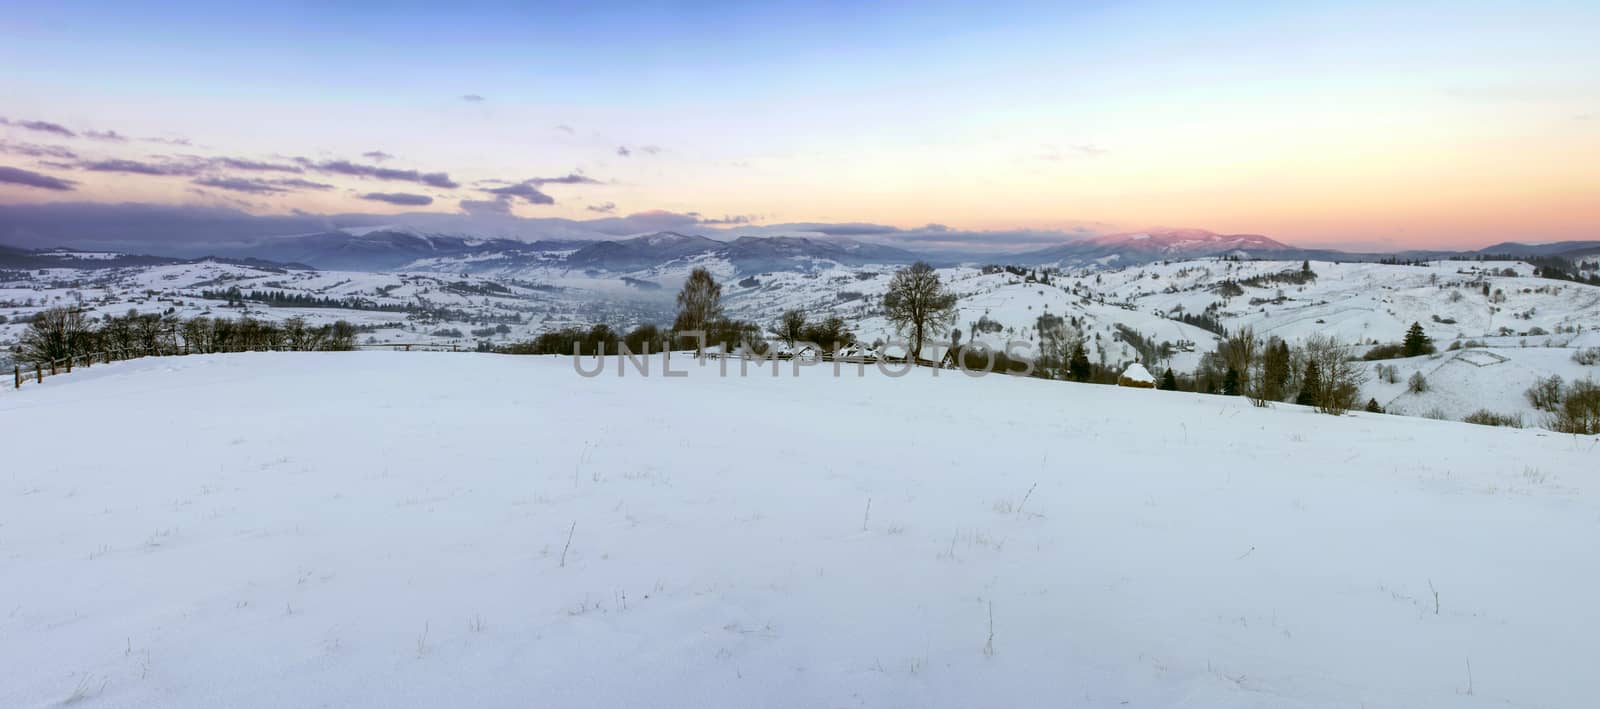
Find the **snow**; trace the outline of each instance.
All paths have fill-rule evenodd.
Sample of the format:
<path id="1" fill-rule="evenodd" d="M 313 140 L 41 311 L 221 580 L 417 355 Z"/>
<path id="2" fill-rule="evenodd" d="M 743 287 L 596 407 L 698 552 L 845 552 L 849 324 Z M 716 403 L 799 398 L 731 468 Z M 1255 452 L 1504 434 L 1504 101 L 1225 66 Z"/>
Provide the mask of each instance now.
<path id="1" fill-rule="evenodd" d="M 1297 344 L 1314 335 L 1336 335 L 1356 357 L 1378 342 L 1398 342 L 1412 322 L 1422 323 L 1441 349 L 1470 338 L 1514 360 L 1512 367 L 1451 367 L 1449 387 L 1424 397 L 1403 396 L 1403 388 L 1370 382 L 1361 394 L 1409 415 L 1440 414 L 1457 419 L 1481 408 L 1502 413 L 1522 412 L 1531 426 L 1544 420 L 1522 402 L 1521 393 L 1536 377 L 1558 374 L 1569 380 L 1587 375 L 1566 365 L 1571 349 L 1600 346 L 1600 287 L 1532 277 L 1532 267 L 1522 262 L 1441 261 L 1418 265 L 1309 262 L 1318 277 L 1309 283 L 1242 287 L 1245 295 L 1225 298 L 1216 289 L 1219 283 L 1300 270 L 1302 261 L 1242 261 L 1190 259 L 1114 268 L 1068 270 L 1041 284 L 1009 272 L 987 273 L 972 267 L 941 268 L 938 274 L 959 297 L 957 324 L 967 340 L 1003 350 L 1013 340 L 1039 347 L 1038 321 L 1045 313 L 1078 321 L 1088 357 L 1116 371 L 1137 360 L 1153 371 L 1193 372 L 1219 341 L 1215 334 L 1173 319 L 1176 314 L 1210 312 L 1231 331 L 1250 326 L 1259 337 L 1278 337 Z M 695 266 L 708 267 L 723 284 L 727 314 L 767 326 L 789 308 L 802 308 L 811 320 L 840 315 L 865 344 L 897 338 L 879 306 L 896 265 L 848 266 L 819 262 L 804 269 L 755 274 L 759 285 L 748 288 L 734 264 L 716 255 L 702 254 L 626 274 L 567 269 L 556 251 L 496 265 L 499 258 L 488 254 L 421 260 L 397 272 L 283 271 L 214 262 L 93 270 L 61 269 L 0 274 L 0 367 L 34 313 L 51 306 L 82 306 L 94 317 L 133 311 L 279 320 L 298 315 L 314 326 L 343 319 L 363 329 L 357 340 L 364 345 L 405 342 L 474 348 L 480 338 L 501 346 L 565 327 L 585 328 L 603 322 L 622 332 L 642 323 L 671 324 L 674 314 L 673 292 Z M 225 307 L 225 301 L 199 299 L 200 291 L 228 289 L 277 290 L 323 298 L 371 300 L 389 311 L 322 308 Z M 1122 338 L 1119 326 L 1174 347 L 1167 358 L 1144 357 Z M 661 284 L 663 289 L 646 291 L 627 285 L 624 276 Z M 1168 231 L 1161 238 L 1208 238 L 1209 232 Z M 507 333 L 481 334 L 490 322 L 509 322 Z M 1568 350 L 1522 357 L 1509 350 Z M 932 343 L 922 356 L 938 359 Z M 979 321 L 994 325 L 976 333 Z"/>
<path id="2" fill-rule="evenodd" d="M 1138 363 L 1132 363 L 1121 373 L 1121 377 L 1135 382 L 1154 383 L 1156 378 L 1142 365 Z"/>
<path id="3" fill-rule="evenodd" d="M 1600 617 L 1593 612 L 1600 440 L 1366 413 L 1334 418 L 1286 404 L 1263 410 L 1230 398 L 918 370 L 899 378 L 814 367 L 797 376 L 724 378 L 675 356 L 688 378 L 624 376 L 579 377 L 566 358 L 365 352 L 241 354 L 150 359 L 98 366 L 0 394 L 0 427 L 7 439 L 0 489 L 0 707 L 52 707 L 74 696 L 90 707 L 463 706 L 1593 707 Z"/>

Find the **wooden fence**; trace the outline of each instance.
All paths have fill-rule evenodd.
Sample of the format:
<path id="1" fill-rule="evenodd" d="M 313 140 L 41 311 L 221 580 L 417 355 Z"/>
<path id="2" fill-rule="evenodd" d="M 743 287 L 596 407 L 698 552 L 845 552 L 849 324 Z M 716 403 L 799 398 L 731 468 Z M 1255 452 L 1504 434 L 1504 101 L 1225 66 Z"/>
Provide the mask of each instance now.
<path id="1" fill-rule="evenodd" d="M 19 390 L 24 382 L 31 379 L 37 383 L 43 383 L 44 377 L 70 373 L 77 367 L 88 368 L 97 363 L 107 363 L 148 356 L 126 348 L 119 348 L 100 352 L 79 354 L 46 362 L 34 362 L 31 372 L 26 370 L 22 364 L 13 364 L 13 387 Z"/>
<path id="2" fill-rule="evenodd" d="M 29 367 L 19 363 L 13 366 L 13 389 L 20 389 L 25 382 L 43 383 L 45 377 L 71 373 L 76 368 L 88 368 L 94 365 L 153 356 L 184 356 L 192 353 L 188 351 L 151 354 L 147 351 L 133 348 L 120 348 L 97 352 L 80 354 L 47 362 L 35 362 Z M 458 352 L 471 351 L 456 345 L 447 345 L 436 343 L 383 343 L 355 345 L 356 349 L 365 350 Z M 247 351 L 300 351 L 272 349 Z"/>

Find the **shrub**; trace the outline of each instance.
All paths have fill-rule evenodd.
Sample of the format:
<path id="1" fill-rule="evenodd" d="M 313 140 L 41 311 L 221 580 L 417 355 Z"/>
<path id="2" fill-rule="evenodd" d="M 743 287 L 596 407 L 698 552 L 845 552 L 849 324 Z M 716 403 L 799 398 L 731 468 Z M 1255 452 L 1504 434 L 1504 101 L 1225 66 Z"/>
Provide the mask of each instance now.
<path id="1" fill-rule="evenodd" d="M 1555 412 L 1560 406 L 1562 398 L 1564 382 L 1559 375 L 1553 375 L 1547 378 L 1536 379 L 1535 384 L 1525 391 L 1525 395 L 1532 406 L 1539 410 L 1551 412 Z"/>
<path id="2" fill-rule="evenodd" d="M 1581 365 L 1588 366 L 1594 366 L 1600 363 L 1600 346 L 1576 350 L 1572 356 L 1573 361 Z"/>
<path id="3" fill-rule="evenodd" d="M 1587 435 L 1600 434 L 1600 385 L 1589 379 L 1584 379 L 1572 383 L 1566 390 L 1560 407 L 1551 417 L 1550 428 L 1560 432 Z"/>
<path id="4" fill-rule="evenodd" d="M 1387 365 L 1381 364 L 1376 367 L 1376 372 L 1380 380 L 1384 383 L 1395 384 L 1400 382 L 1398 368 L 1392 365 Z"/>
<path id="5" fill-rule="evenodd" d="M 1498 414 L 1485 409 L 1480 409 L 1463 418 L 1464 422 L 1481 425 L 1523 428 L 1523 421 L 1521 416 L 1516 414 Z"/>
<path id="6" fill-rule="evenodd" d="M 1367 361 L 1383 360 L 1400 358 L 1406 356 L 1404 345 L 1397 343 L 1378 344 L 1363 354 L 1363 359 Z"/>
<path id="7" fill-rule="evenodd" d="M 1408 379 L 1408 389 L 1411 393 L 1416 394 L 1424 393 L 1429 390 L 1429 385 L 1424 375 L 1420 372 L 1416 372 Z"/>

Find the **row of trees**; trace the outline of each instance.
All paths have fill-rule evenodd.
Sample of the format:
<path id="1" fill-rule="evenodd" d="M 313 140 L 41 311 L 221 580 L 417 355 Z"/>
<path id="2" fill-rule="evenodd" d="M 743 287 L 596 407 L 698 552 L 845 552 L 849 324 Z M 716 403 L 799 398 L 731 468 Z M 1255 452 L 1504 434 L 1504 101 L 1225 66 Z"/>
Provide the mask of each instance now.
<path id="1" fill-rule="evenodd" d="M 659 351 L 670 346 L 679 348 L 717 346 L 728 352 L 741 347 L 762 355 L 768 350 L 767 335 L 791 347 L 802 342 L 815 344 L 830 353 L 856 343 L 856 337 L 840 316 L 830 316 L 813 322 L 802 309 L 788 309 L 764 330 L 759 324 L 727 317 L 721 305 L 722 286 L 706 268 L 694 268 L 675 299 L 679 310 L 670 328 L 665 331 L 653 324 L 645 324 L 623 334 L 602 323 L 588 329 L 568 328 L 542 334 L 532 340 L 503 347 L 500 351 L 517 354 L 594 354 L 619 351 L 619 344 L 634 353 Z M 947 332 L 956 319 L 955 296 L 946 291 L 933 268 L 921 261 L 895 274 L 883 304 L 890 321 L 911 337 L 913 352 L 920 352 L 926 342 Z M 691 332 L 704 333 L 704 339 L 690 336 Z"/>
<path id="2" fill-rule="evenodd" d="M 1252 328 L 1246 327 L 1226 336 L 1215 351 L 1204 355 L 1196 372 L 1187 378 L 1176 374 L 1169 368 L 1161 377 L 1158 388 L 1247 397 L 1259 407 L 1275 402 L 1288 402 L 1315 407 L 1321 412 L 1339 415 L 1358 407 L 1361 388 L 1367 378 L 1367 371 L 1348 355 L 1346 346 L 1331 336 L 1314 335 L 1296 348 L 1278 337 L 1256 338 Z"/>
<path id="3" fill-rule="evenodd" d="M 100 319 L 92 319 L 78 308 L 51 308 L 34 315 L 20 340 L 17 350 L 18 361 L 42 364 L 110 352 L 133 356 L 273 350 L 324 351 L 355 349 L 356 328 L 344 320 L 320 326 L 311 326 L 297 316 L 278 323 L 243 317 L 237 319 L 200 317 L 182 319 L 173 314 L 141 313 L 131 310 L 123 316 L 106 315 Z"/>

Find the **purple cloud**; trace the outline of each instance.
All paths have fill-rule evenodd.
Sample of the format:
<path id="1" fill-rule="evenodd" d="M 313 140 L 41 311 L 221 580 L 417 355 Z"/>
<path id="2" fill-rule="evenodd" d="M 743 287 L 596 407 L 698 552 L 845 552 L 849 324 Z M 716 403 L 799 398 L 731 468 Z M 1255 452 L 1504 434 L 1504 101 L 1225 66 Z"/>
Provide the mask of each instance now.
<path id="1" fill-rule="evenodd" d="M 288 192 L 296 189 L 331 190 L 332 185 L 295 178 L 268 180 L 234 177 L 204 177 L 193 180 L 193 184 L 208 187 L 250 194 L 270 194 Z"/>
<path id="2" fill-rule="evenodd" d="M 295 165 L 265 162 L 241 158 L 224 157 L 216 158 L 211 161 L 215 166 L 239 170 L 275 172 L 302 173 L 303 169 Z"/>
<path id="3" fill-rule="evenodd" d="M 375 150 L 362 153 L 362 156 L 377 162 L 382 162 L 393 158 L 393 155 L 380 150 Z"/>
<path id="4" fill-rule="evenodd" d="M 497 215 L 510 215 L 512 207 L 509 197 L 502 197 L 490 200 L 460 200 L 459 205 L 460 209 L 467 214 L 476 216 Z"/>
<path id="5" fill-rule="evenodd" d="M 78 167 L 85 170 L 97 172 L 108 172 L 154 176 L 192 176 L 198 172 L 198 168 L 191 164 L 167 163 L 152 163 L 121 159 L 81 162 Z"/>
<path id="6" fill-rule="evenodd" d="M 473 103 L 480 103 L 487 100 L 484 96 L 476 94 L 466 94 L 459 97 L 462 101 Z"/>
<path id="7" fill-rule="evenodd" d="M 586 206 L 586 209 L 593 212 L 605 214 L 609 214 L 614 212 L 616 208 L 615 203 L 608 201 L 606 202 Z"/>
<path id="8" fill-rule="evenodd" d="M 114 130 L 106 131 L 91 131 L 84 132 L 84 136 L 91 139 L 112 142 L 127 142 L 128 138 Z"/>
<path id="9" fill-rule="evenodd" d="M 36 188 L 60 191 L 74 191 L 76 182 L 17 168 L 0 166 L 0 184 L 13 184 Z"/>
<path id="10" fill-rule="evenodd" d="M 601 184 L 600 181 L 578 173 L 570 173 L 563 176 L 551 178 L 532 178 L 524 182 L 541 186 L 547 184 Z"/>
<path id="11" fill-rule="evenodd" d="M 9 125 L 35 131 L 51 133 L 67 137 L 77 137 L 74 132 L 61 125 L 43 121 L 33 121 L 25 120 L 15 121 L 0 117 L 0 125 Z"/>
<path id="12" fill-rule="evenodd" d="M 504 197 L 515 197 L 520 198 L 530 204 L 554 204 L 553 198 L 539 190 L 531 180 L 524 182 L 502 187 L 481 190 L 487 193 Z"/>
<path id="13" fill-rule="evenodd" d="M 426 206 L 432 204 L 434 200 L 430 196 L 406 193 L 368 193 L 361 196 L 362 199 L 404 206 Z"/>
<path id="14" fill-rule="evenodd" d="M 402 170 L 369 165 L 362 165 L 343 160 L 314 163 L 313 168 L 322 172 L 362 177 L 369 177 L 382 180 L 415 182 L 435 187 L 450 189 L 460 186 L 450 178 L 447 173 L 420 173 L 415 170 Z M 302 164 L 309 164 L 309 161 L 302 160 Z"/>
<path id="15" fill-rule="evenodd" d="M 619 146 L 616 150 L 616 155 L 623 157 L 627 157 L 631 156 L 632 152 L 630 149 L 625 146 Z"/>
<path id="16" fill-rule="evenodd" d="M 0 141 L 0 152 L 28 157 L 45 158 L 53 158 L 67 160 L 77 159 L 77 154 L 67 148 L 59 146 L 18 142 Z"/>

